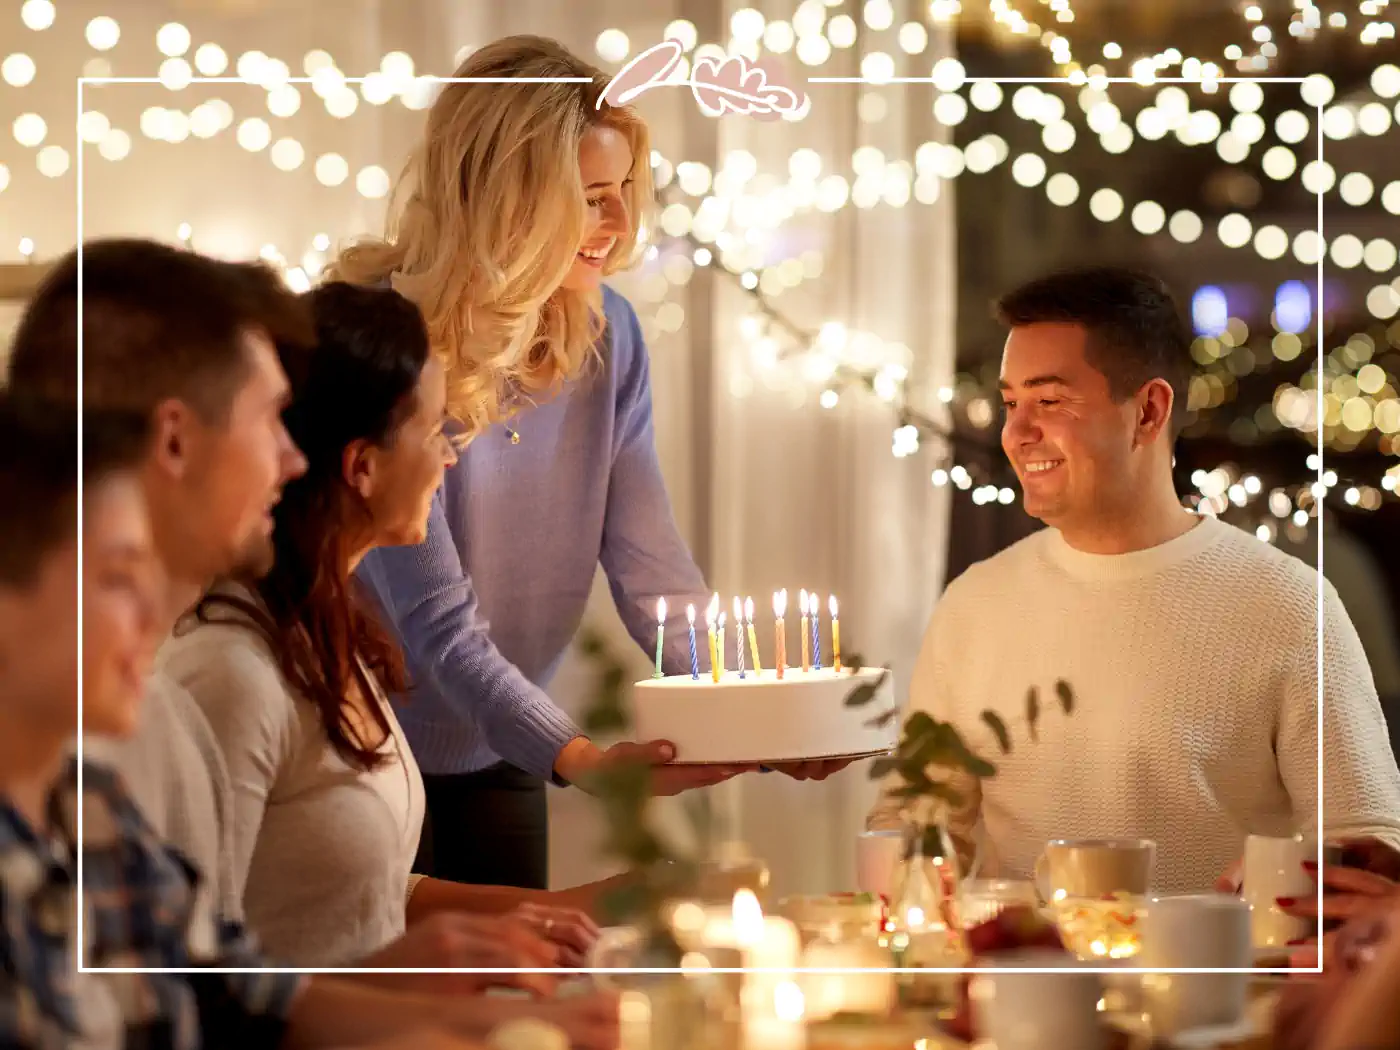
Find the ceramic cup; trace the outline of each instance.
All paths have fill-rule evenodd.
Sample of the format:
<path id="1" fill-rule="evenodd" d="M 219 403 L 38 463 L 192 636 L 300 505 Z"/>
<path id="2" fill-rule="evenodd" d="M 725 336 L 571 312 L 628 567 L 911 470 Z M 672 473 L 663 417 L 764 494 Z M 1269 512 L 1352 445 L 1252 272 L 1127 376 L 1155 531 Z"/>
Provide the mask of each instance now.
<path id="1" fill-rule="evenodd" d="M 1135 963 L 1141 969 L 1250 968 L 1253 964 L 1249 907 L 1242 899 L 1222 893 L 1156 898 L 1148 904 L 1142 930 L 1142 950 Z M 1244 1018 L 1248 992 L 1249 973 L 1145 974 L 1143 980 L 1143 1002 L 1155 1037 L 1169 1037 L 1192 1029 L 1239 1024 Z"/>
<path id="2" fill-rule="evenodd" d="M 1315 860 L 1316 848 L 1301 836 L 1278 838 L 1250 835 L 1245 844 L 1242 897 L 1251 909 L 1252 942 L 1256 949 L 1284 948 L 1291 941 L 1311 936 L 1315 933 L 1313 922 L 1287 915 L 1276 904 L 1278 898 L 1306 898 L 1315 895 L 1317 885 L 1303 867 L 1303 861 Z"/>
<path id="3" fill-rule="evenodd" d="M 1093 972 L 1083 972 L 1082 965 L 1058 952 L 1026 951 L 1006 954 L 985 960 L 969 985 L 969 997 L 978 1037 L 998 1050 L 1098 1050 L 1106 1044 L 1097 1009 L 1101 993 L 1101 981 Z M 1001 972 L 1009 968 L 1055 968 L 1059 973 L 1021 973 Z"/>

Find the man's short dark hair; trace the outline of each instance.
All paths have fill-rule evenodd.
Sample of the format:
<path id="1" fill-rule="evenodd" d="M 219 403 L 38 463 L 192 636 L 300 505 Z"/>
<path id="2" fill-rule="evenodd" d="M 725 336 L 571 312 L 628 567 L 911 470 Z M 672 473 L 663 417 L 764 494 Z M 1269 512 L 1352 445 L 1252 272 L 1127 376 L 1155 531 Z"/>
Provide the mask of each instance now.
<path id="1" fill-rule="evenodd" d="M 1112 397 L 1120 401 L 1131 396 L 1154 377 L 1167 381 L 1174 392 L 1172 434 L 1179 432 L 1185 416 L 1190 378 L 1192 373 L 1189 330 L 1173 296 L 1161 280 L 1149 274 L 1124 268 L 1101 267 L 1058 272 L 1023 285 L 1000 298 L 995 307 L 997 319 L 1010 328 L 1042 323 L 1075 323 L 1087 329 L 1087 360 L 1106 377 Z"/>
<path id="2" fill-rule="evenodd" d="M 76 397 L 79 287 L 81 278 L 84 402 L 149 414 L 161 401 L 174 397 L 188 403 L 210 422 L 222 421 L 247 373 L 246 333 L 259 330 L 276 343 L 309 345 L 315 340 L 308 310 L 269 267 L 259 264 L 225 262 L 148 240 L 113 239 L 84 244 L 81 271 L 76 249 L 55 263 L 28 306 L 12 341 L 10 385 L 18 390 L 67 402 Z"/>
<path id="3" fill-rule="evenodd" d="M 57 403 L 8 391 L 0 393 L 0 491 L 6 494 L 0 505 L 0 586 L 24 587 L 33 583 L 46 556 L 75 536 L 78 480 L 78 415 L 71 403 Z M 83 485 L 89 488 L 118 473 L 138 470 L 149 448 L 150 422 L 147 416 L 133 412 L 88 409 L 83 416 Z"/>

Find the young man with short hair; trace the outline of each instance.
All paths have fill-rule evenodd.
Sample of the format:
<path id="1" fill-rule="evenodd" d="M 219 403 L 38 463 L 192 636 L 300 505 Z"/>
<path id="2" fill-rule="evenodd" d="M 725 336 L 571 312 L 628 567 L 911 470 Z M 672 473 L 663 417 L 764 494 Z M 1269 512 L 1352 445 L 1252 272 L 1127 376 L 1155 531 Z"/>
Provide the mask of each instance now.
<path id="1" fill-rule="evenodd" d="M 1316 827 L 1318 796 L 1318 579 L 1304 564 L 1238 528 L 1184 509 L 1172 482 L 1172 446 L 1186 408 L 1190 340 L 1176 304 L 1159 280 L 1123 269 L 1092 269 L 1053 275 L 1013 291 L 1000 301 L 997 313 L 1010 330 L 1002 359 L 1003 448 L 1021 483 L 1026 512 L 1049 526 L 972 568 L 950 584 L 936 607 L 911 684 L 910 705 L 953 723 L 974 748 L 996 759 L 998 774 L 983 781 L 956 776 L 950 784 L 965 800 L 951 816 L 951 829 L 965 847 L 980 829 L 988 867 L 1011 877 L 1028 877 L 1047 839 L 1145 837 L 1157 842 L 1155 888 L 1168 893 L 1206 890 L 1240 854 L 1247 834 L 1286 835 Z M 1400 848 L 1400 782 L 1364 653 L 1334 589 L 1323 586 L 1325 833 L 1376 840 Z M 987 708 L 999 711 L 1015 735 L 1012 753 L 1002 756 L 980 715 Z M 1043 697 L 1037 740 L 1023 731 L 1028 691 Z M 1058 680 L 1068 682 L 1078 702 L 1063 715 L 1054 699 Z M 899 811 L 898 800 L 886 795 L 871 822 L 886 823 Z"/>

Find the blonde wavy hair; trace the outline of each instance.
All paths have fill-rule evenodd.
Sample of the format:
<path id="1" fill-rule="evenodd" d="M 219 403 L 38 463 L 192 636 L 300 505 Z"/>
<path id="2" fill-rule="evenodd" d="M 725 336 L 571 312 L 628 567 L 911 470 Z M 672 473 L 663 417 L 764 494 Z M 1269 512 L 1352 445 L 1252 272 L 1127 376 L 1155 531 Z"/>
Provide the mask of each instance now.
<path id="1" fill-rule="evenodd" d="M 582 372 L 605 327 L 601 293 L 561 289 L 585 232 L 587 204 L 579 168 L 579 143 L 589 129 L 600 125 L 616 129 L 628 139 L 634 160 L 630 183 L 623 188 L 630 232 L 616 242 L 601 268 L 607 275 L 632 264 L 653 197 L 648 129 L 631 107 L 597 106 L 610 78 L 551 39 L 522 35 L 500 39 L 475 52 L 453 73 L 456 78 L 585 78 L 575 83 L 447 83 L 428 114 L 425 136 L 407 164 L 391 199 L 386 236 L 349 246 L 328 269 L 329 277 L 359 284 L 389 282 L 423 311 L 432 344 L 446 364 L 449 412 L 473 433 Z"/>

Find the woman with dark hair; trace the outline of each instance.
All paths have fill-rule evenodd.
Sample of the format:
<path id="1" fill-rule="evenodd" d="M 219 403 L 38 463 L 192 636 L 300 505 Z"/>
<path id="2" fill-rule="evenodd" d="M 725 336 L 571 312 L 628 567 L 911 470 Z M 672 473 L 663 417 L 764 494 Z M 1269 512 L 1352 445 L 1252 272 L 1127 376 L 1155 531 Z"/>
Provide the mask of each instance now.
<path id="1" fill-rule="evenodd" d="M 411 872 L 425 813 L 423 780 L 386 696 L 410 691 L 400 655 L 353 576 L 359 561 L 375 546 L 421 543 L 434 493 L 457 454 L 446 432 L 444 365 L 430 352 L 424 322 L 416 307 L 393 291 L 330 283 L 308 294 L 318 329 L 315 349 L 282 352 L 293 395 L 284 422 L 308 462 L 306 473 L 288 485 L 273 513 L 275 560 L 269 573 L 222 582 L 207 594 L 161 654 L 164 669 L 188 689 L 207 717 L 224 753 L 233 784 L 230 884 L 240 892 L 248 921 L 272 955 L 295 965 L 387 964 L 408 924 L 434 911 L 518 909 L 527 896 L 505 889 L 482 905 L 491 888 L 427 887 Z M 571 959 L 563 947 L 583 948 L 594 930 L 577 914 L 527 904 L 518 919 L 484 918 L 490 949 L 474 964 L 546 967 Z"/>

